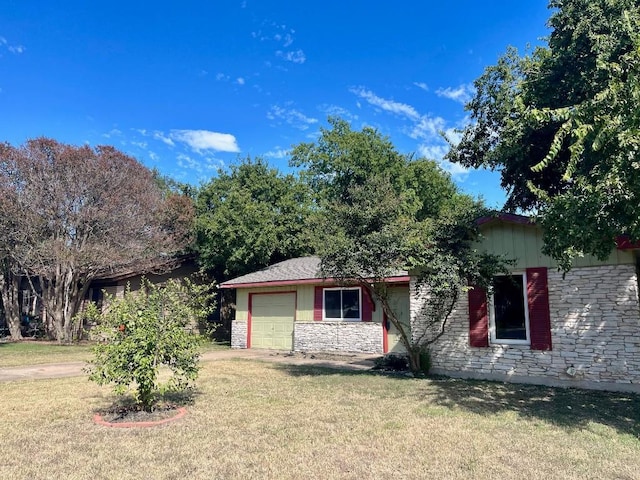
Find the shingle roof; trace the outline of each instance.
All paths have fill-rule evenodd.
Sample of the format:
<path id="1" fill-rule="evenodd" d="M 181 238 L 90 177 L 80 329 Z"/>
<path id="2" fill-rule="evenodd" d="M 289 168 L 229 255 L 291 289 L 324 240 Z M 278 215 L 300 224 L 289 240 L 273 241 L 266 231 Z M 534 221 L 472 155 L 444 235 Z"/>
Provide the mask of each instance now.
<path id="1" fill-rule="evenodd" d="M 318 279 L 322 277 L 320 271 L 320 258 L 315 256 L 302 257 L 286 260 L 267 267 L 261 270 L 254 272 L 223 282 L 220 286 L 248 283 L 255 283 L 300 280 Z"/>
<path id="2" fill-rule="evenodd" d="M 306 257 L 301 257 L 283 261 L 267 267 L 256 272 L 250 273 L 227 281 L 220 284 L 221 288 L 233 288 L 234 285 L 261 284 L 271 282 L 291 282 L 300 281 L 307 282 L 313 280 L 322 281 L 322 276 L 320 270 L 320 258 L 316 256 L 310 256 Z M 394 275 L 399 277 L 408 275 L 407 271 L 401 271 Z"/>

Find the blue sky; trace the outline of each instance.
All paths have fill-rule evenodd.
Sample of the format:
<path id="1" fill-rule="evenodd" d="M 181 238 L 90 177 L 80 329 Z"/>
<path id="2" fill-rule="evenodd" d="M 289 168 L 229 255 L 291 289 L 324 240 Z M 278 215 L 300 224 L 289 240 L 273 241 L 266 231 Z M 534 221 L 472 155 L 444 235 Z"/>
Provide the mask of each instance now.
<path id="1" fill-rule="evenodd" d="M 341 115 L 357 129 L 369 124 L 388 136 L 400 151 L 440 160 L 447 148 L 437 132 L 462 127 L 468 120 L 462 105 L 472 92 L 472 82 L 512 44 L 522 51 L 549 33 L 545 25 L 549 15 L 546 0 L 507 0 L 395 1 L 327 0 L 320 2 L 254 0 L 123 2 L 0 0 L 0 140 L 17 145 L 32 137 L 49 136 L 68 143 L 111 144 L 178 180 L 198 184 L 211 178 L 220 166 L 232 164 L 241 156 L 261 156 L 285 172 L 288 168 L 287 150 L 294 144 L 314 140 L 329 115 Z M 497 173 L 463 170 L 458 165 L 443 164 L 465 192 L 483 196 L 491 207 L 500 207 L 504 197 Z"/>

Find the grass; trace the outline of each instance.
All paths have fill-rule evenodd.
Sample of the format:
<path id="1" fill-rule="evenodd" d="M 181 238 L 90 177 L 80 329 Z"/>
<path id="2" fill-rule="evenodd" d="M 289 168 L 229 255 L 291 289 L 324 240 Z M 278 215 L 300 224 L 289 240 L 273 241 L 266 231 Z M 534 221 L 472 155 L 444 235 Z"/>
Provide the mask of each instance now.
<path id="1" fill-rule="evenodd" d="M 53 363 L 84 362 L 91 358 L 91 345 L 87 344 L 75 345 L 61 345 L 55 342 L 41 341 L 23 341 L 19 342 L 4 342 L 0 343 L 0 367 L 7 367 Z"/>
<path id="2" fill-rule="evenodd" d="M 81 378 L 4 383 L 0 389 L 0 440 L 5 454 L 0 462 L 0 478 L 25 479 L 107 479 L 304 478 L 352 479 L 387 478 L 453 478 L 640 479 L 640 396 L 444 379 L 417 379 L 237 360 L 205 362 L 187 417 L 175 423 L 150 429 L 118 430 L 93 425 L 91 414 L 110 405 L 113 400 L 108 388 L 101 388 Z"/>
<path id="3" fill-rule="evenodd" d="M 43 364 L 52 363 L 85 362 L 89 360 L 92 356 L 92 347 L 90 343 L 66 345 L 61 345 L 55 342 L 41 341 L 24 341 L 20 342 L 0 342 L 0 368 Z M 228 345 L 213 343 L 208 343 L 202 346 L 203 353 L 209 351 L 224 350 L 229 348 Z"/>

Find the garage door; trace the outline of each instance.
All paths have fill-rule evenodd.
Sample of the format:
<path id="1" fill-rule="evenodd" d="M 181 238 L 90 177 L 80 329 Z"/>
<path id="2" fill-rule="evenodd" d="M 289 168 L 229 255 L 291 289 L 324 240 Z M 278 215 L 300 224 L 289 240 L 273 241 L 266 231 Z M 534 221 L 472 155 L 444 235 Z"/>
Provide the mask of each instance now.
<path id="1" fill-rule="evenodd" d="M 293 333 L 295 310 L 295 293 L 285 293 L 281 294 L 253 294 L 251 300 L 251 348 L 257 348 L 291 350 L 293 343 Z"/>

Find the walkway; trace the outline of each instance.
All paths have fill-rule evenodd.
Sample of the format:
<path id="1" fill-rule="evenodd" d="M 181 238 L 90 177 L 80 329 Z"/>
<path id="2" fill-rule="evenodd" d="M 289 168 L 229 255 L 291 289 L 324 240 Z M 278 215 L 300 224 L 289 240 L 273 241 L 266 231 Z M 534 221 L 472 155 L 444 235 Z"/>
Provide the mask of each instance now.
<path id="1" fill-rule="evenodd" d="M 351 354 L 339 355 L 290 353 L 270 350 L 248 349 L 231 349 L 206 352 L 201 356 L 201 360 L 207 362 L 238 358 L 301 366 L 313 366 L 346 370 L 370 370 L 374 365 L 374 360 L 379 355 Z M 81 361 L 71 363 L 45 364 L 38 365 L 0 368 L 0 382 L 23 380 L 31 380 L 80 376 L 84 375 L 83 368 L 87 365 Z"/>

